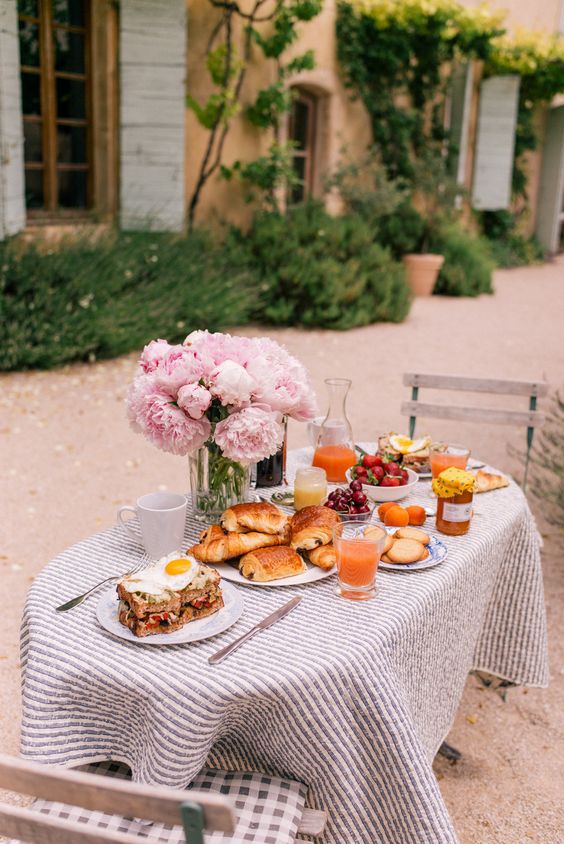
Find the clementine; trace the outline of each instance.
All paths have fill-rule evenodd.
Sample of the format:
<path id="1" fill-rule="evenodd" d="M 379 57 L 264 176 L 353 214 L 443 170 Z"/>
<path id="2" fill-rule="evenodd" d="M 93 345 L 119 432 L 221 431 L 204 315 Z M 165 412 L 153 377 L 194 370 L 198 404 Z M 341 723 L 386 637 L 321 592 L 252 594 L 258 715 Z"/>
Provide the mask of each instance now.
<path id="1" fill-rule="evenodd" d="M 426 519 L 426 513 L 424 507 L 413 505 L 406 508 L 409 518 L 409 525 L 416 526 L 422 526 Z"/>
<path id="2" fill-rule="evenodd" d="M 383 502 L 378 508 L 378 513 L 379 517 L 383 522 L 386 513 L 391 507 L 396 506 L 395 502 Z"/>
<path id="3" fill-rule="evenodd" d="M 409 515 L 406 509 L 405 509 L 399 505 L 395 505 L 388 509 L 384 517 L 384 523 L 386 526 L 401 527 L 406 527 L 409 523 Z"/>

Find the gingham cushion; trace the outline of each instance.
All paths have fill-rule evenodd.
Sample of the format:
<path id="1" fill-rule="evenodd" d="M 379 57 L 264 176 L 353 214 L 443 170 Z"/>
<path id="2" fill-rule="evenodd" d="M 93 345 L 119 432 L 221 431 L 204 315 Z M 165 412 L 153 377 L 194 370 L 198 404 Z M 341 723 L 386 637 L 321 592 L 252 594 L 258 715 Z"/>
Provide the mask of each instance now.
<path id="1" fill-rule="evenodd" d="M 233 836 L 219 832 L 205 833 L 206 844 L 244 844 L 249 841 L 258 844 L 294 844 L 304 808 L 307 789 L 304 784 L 256 773 L 238 773 L 204 768 L 188 788 L 227 795 L 234 801 L 238 820 Z M 88 810 L 78 807 L 37 799 L 31 806 L 40 813 L 115 832 L 135 834 L 152 842 L 166 842 L 170 844 L 185 844 L 184 829 L 180 826 L 171 827 L 160 823 L 146 822 Z M 113 762 L 101 762 L 80 767 L 76 770 L 126 779 L 130 778 L 130 770 L 124 765 Z M 22 844 L 12 839 L 8 844 Z"/>

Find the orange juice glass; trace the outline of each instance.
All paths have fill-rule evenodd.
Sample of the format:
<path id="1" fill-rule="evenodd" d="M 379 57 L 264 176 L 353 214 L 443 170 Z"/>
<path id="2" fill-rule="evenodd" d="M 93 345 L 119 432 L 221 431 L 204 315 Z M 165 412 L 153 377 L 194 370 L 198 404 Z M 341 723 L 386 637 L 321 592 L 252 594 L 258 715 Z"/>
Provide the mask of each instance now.
<path id="1" fill-rule="evenodd" d="M 441 472 L 451 467 L 455 467 L 465 470 L 470 453 L 470 450 L 462 446 L 456 445 L 448 445 L 444 443 L 433 443 L 430 448 L 429 460 L 433 479 L 437 478 Z"/>
<path id="2" fill-rule="evenodd" d="M 358 522 L 344 521 L 334 526 L 333 532 L 333 542 L 336 552 L 338 576 L 338 586 L 336 591 L 339 596 L 352 600 L 367 600 L 373 598 L 376 594 L 375 579 L 379 561 L 383 551 L 386 536 L 379 537 L 370 532 L 366 533 L 367 526 L 360 526 Z"/>
<path id="3" fill-rule="evenodd" d="M 312 466 L 321 468 L 325 470 L 328 482 L 338 483 L 346 481 L 346 471 L 356 463 L 356 453 L 354 449 L 345 444 L 336 444 L 334 445 L 319 445 L 316 449 L 313 457 Z"/>

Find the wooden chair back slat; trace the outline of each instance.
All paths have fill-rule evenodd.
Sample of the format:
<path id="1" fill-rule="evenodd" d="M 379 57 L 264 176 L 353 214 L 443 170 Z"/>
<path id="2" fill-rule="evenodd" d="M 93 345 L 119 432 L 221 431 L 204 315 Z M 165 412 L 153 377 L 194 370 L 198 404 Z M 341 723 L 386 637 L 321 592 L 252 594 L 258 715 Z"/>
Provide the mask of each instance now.
<path id="1" fill-rule="evenodd" d="M 402 415 L 423 417 L 472 422 L 485 422 L 493 424 L 524 426 L 533 428 L 542 426 L 545 420 L 544 413 L 537 411 L 517 411 L 488 408 L 480 408 L 461 406 L 451 406 L 415 401 L 407 401 L 402 403 L 400 411 Z"/>
<path id="2" fill-rule="evenodd" d="M 0 835 L 35 844 L 139 844 L 140 840 L 139 836 L 99 829 L 94 829 L 83 823 L 73 822 L 59 818 L 53 818 L 29 809 L 12 806 L 0 805 Z"/>
<path id="3" fill-rule="evenodd" d="M 471 378 L 463 376 L 458 376 L 418 373 L 405 373 L 402 378 L 405 386 L 473 392 L 481 392 L 493 394 L 518 395 L 542 397 L 548 393 L 549 386 L 547 382 L 538 381 L 505 380 L 493 379 Z"/>
<path id="4" fill-rule="evenodd" d="M 205 828 L 211 831 L 234 832 L 235 817 L 232 804 L 228 797 L 199 792 L 136 784 L 126 780 L 112 779 L 98 775 L 68 770 L 60 767 L 48 766 L 13 757 L 0 754 L 0 787 L 13 791 L 98 811 L 132 817 L 138 817 L 173 825 L 181 824 L 181 804 L 188 802 L 200 804 L 203 808 Z"/>

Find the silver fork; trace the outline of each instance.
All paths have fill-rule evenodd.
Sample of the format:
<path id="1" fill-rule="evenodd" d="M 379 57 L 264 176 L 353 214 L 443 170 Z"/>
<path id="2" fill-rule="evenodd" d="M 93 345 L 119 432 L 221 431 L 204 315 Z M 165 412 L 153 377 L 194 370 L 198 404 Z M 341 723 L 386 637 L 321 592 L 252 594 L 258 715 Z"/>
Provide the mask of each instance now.
<path id="1" fill-rule="evenodd" d="M 64 612 L 70 610 L 79 605 L 89 596 L 102 585 L 137 573 L 147 565 L 150 560 L 148 555 L 144 554 L 140 561 L 130 570 L 123 574 L 121 574 L 104 579 L 82 594 L 77 596 L 56 608 L 56 612 Z"/>

